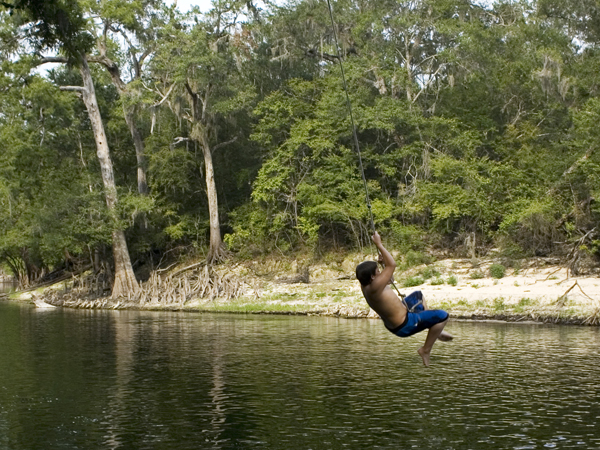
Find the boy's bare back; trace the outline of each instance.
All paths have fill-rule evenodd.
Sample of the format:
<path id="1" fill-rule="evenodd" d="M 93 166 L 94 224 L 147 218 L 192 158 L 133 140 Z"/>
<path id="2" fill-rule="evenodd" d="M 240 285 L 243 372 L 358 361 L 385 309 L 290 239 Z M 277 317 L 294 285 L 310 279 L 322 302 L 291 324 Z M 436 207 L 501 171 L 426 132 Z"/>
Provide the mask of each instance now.
<path id="1" fill-rule="evenodd" d="M 363 294 L 368 304 L 382 319 L 385 325 L 389 329 L 394 329 L 403 323 L 406 317 L 407 311 L 397 294 L 386 284 L 382 291 L 377 291 L 372 288 L 373 281 L 370 285 L 365 286 L 361 286 Z M 379 277 L 384 276 L 381 273 L 375 276 L 374 282 Z"/>

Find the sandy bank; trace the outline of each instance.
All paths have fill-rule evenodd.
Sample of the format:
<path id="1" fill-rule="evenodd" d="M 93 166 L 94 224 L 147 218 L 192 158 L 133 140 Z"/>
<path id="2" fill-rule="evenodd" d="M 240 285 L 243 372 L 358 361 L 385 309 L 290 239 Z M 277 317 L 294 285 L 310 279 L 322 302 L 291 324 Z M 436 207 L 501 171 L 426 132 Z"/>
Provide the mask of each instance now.
<path id="1" fill-rule="evenodd" d="M 502 279 L 491 278 L 489 270 L 491 262 L 474 265 L 467 260 L 448 260 L 396 273 L 396 285 L 401 293 L 407 294 L 415 290 L 422 290 L 431 308 L 443 308 L 450 312 L 451 317 L 476 320 L 534 321 L 596 325 L 600 322 L 600 279 L 596 276 L 574 276 L 562 267 L 533 261 L 528 267 L 520 270 L 508 269 Z M 241 297 L 232 300 L 216 299 L 210 300 L 193 298 L 184 302 L 170 303 L 160 300 L 139 304 L 122 299 L 114 300 L 105 297 L 93 299 L 78 297 L 76 293 L 61 294 L 61 288 L 37 294 L 25 293 L 15 297 L 29 302 L 36 294 L 56 306 L 79 308 L 129 309 L 288 314 L 310 314 L 329 315 L 353 318 L 378 318 L 369 308 L 362 297 L 358 283 L 353 277 L 354 260 L 334 267 L 325 265 L 314 266 L 309 269 L 308 282 L 294 283 L 293 270 L 268 270 L 238 266 L 238 277 L 247 280 L 247 289 Z M 421 281 L 420 285 L 405 287 Z"/>

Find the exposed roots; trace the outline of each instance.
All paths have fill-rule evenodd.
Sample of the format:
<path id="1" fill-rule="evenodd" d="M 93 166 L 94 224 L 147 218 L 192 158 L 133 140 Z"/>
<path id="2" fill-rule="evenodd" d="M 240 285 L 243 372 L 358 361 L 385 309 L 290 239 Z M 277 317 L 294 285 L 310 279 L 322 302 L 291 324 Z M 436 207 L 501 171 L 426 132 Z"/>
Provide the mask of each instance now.
<path id="1" fill-rule="evenodd" d="M 191 299 L 206 299 L 210 301 L 219 298 L 228 300 L 239 297 L 244 293 L 245 283 L 241 282 L 233 273 L 220 274 L 209 265 L 205 265 L 178 277 L 170 276 L 162 278 L 154 271 L 147 282 L 143 283 L 135 299 L 142 305 L 149 303 L 158 303 L 168 305 L 178 304 L 182 306 Z"/>
<path id="2" fill-rule="evenodd" d="M 230 257 L 230 253 L 227 251 L 223 245 L 220 245 L 214 249 L 211 247 L 207 256 L 206 261 L 207 265 L 211 266 L 214 265 L 219 264 L 225 261 Z"/>
<path id="3" fill-rule="evenodd" d="M 54 291 L 47 294 L 44 299 L 51 304 L 79 308 L 106 308 L 137 307 L 152 304 L 166 306 L 183 307 L 189 300 L 198 300 L 213 301 L 217 299 L 230 300 L 240 296 L 250 289 L 257 293 L 256 287 L 244 282 L 232 272 L 218 271 L 209 265 L 195 264 L 161 277 L 158 271 L 154 271 L 146 282 L 142 283 L 136 293 L 130 297 L 116 299 L 108 298 L 111 291 L 110 281 L 102 274 L 91 274 L 81 277 L 74 277 L 70 286 L 66 286 L 64 291 Z"/>

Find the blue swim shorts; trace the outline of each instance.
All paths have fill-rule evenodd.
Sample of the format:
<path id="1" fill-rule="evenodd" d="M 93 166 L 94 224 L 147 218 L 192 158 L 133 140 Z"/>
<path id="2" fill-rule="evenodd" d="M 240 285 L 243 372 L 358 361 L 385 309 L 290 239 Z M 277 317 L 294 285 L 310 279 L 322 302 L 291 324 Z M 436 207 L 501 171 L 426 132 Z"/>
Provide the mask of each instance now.
<path id="1" fill-rule="evenodd" d="M 393 329 L 387 329 L 392 333 L 400 337 L 408 337 L 433 326 L 448 319 L 449 315 L 445 310 L 424 310 L 416 313 L 408 312 L 404 323 Z"/>

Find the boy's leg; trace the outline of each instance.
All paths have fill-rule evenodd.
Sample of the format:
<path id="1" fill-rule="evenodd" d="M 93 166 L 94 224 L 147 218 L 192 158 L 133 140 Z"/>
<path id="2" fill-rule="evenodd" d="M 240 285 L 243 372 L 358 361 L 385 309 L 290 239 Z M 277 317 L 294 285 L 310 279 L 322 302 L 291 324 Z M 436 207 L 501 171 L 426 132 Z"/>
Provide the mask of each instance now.
<path id="1" fill-rule="evenodd" d="M 447 342 L 452 340 L 455 337 L 449 333 L 445 331 L 442 331 L 439 336 L 438 339 L 443 342 Z M 424 310 L 428 310 L 428 308 L 424 295 L 421 294 L 421 298 L 424 309 Z"/>
<path id="2" fill-rule="evenodd" d="M 430 327 L 424 344 L 418 351 L 419 354 L 422 358 L 423 362 L 425 366 L 429 366 L 429 362 L 431 350 L 435 342 L 440 336 L 448 320 L 448 318 L 442 322 L 436 324 Z"/>

